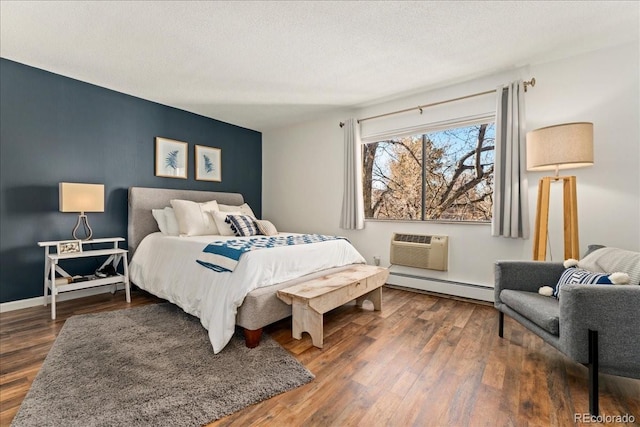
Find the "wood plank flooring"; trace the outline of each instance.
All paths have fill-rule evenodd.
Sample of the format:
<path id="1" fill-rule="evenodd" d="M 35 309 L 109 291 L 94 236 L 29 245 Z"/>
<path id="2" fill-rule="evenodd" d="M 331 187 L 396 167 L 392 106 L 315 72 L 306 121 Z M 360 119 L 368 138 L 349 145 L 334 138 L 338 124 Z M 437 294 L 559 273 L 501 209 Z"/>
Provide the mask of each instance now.
<path id="1" fill-rule="evenodd" d="M 211 426 L 487 426 L 547 426 L 640 425 L 640 380 L 600 375 L 600 396 L 601 414 L 612 416 L 633 415 L 636 423 L 610 423 L 606 424 L 575 422 L 574 415 L 588 412 L 587 369 L 571 361 L 506 316 L 504 340 L 497 337 L 497 312 L 491 306 L 384 287 L 383 292 L 383 311 L 377 313 L 367 301 L 364 311 L 349 304 L 324 315 L 324 349 L 313 347 L 307 333 L 301 341 L 291 338 L 291 319 L 286 319 L 266 328 L 267 332 L 317 376 L 306 385 L 247 408 L 215 422 Z M 141 291 L 133 291 L 131 306 L 125 302 L 123 293 L 105 294 L 59 303 L 57 320 L 51 321 L 48 307 L 36 307 L 0 314 L 0 426 L 9 425 L 65 320 L 75 314 L 120 309 L 162 301 Z"/>

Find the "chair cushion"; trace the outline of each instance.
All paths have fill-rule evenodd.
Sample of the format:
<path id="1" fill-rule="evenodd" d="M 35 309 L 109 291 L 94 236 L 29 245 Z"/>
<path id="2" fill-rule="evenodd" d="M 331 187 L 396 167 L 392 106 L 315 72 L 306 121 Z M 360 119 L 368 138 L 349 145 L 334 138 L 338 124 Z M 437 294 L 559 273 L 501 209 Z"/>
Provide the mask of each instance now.
<path id="1" fill-rule="evenodd" d="M 559 335 L 559 305 L 558 300 L 541 295 L 537 293 L 505 289 L 500 292 L 500 299 L 502 302 L 521 315 L 548 332 L 554 335 Z"/>

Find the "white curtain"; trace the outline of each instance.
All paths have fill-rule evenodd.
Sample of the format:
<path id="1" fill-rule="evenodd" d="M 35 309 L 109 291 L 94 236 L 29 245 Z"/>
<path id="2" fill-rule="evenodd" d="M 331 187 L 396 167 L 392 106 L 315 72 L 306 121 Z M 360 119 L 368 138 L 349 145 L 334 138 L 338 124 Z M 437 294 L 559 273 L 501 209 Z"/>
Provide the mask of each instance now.
<path id="1" fill-rule="evenodd" d="M 492 235 L 514 238 L 528 238 L 530 233 L 529 227 L 528 204 L 528 184 L 526 174 L 525 151 L 526 153 L 525 132 L 524 85 L 522 80 L 497 88 L 496 129 L 494 183 L 494 193 L 492 227 Z"/>
<path id="2" fill-rule="evenodd" d="M 360 129 L 357 120 L 352 118 L 345 121 L 344 132 L 345 167 L 343 200 L 340 227 L 344 229 L 364 229 L 364 212 L 362 174 L 362 158 L 360 134 Z"/>

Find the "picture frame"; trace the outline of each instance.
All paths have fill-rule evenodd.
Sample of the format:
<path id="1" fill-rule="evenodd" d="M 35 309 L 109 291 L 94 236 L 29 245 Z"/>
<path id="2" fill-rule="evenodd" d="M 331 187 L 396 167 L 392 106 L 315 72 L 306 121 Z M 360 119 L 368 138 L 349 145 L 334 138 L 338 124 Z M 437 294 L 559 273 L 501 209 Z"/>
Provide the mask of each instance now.
<path id="1" fill-rule="evenodd" d="M 155 176 L 164 177 L 187 179 L 187 167 L 188 143 L 161 137 L 155 137 Z"/>
<path id="2" fill-rule="evenodd" d="M 59 255 L 79 253 L 82 253 L 82 244 L 81 240 L 69 240 L 67 241 L 61 241 L 57 242 L 57 254 Z"/>
<path id="3" fill-rule="evenodd" d="M 221 157 L 221 149 L 219 148 L 196 145 L 195 148 L 195 180 L 219 182 L 222 182 Z"/>

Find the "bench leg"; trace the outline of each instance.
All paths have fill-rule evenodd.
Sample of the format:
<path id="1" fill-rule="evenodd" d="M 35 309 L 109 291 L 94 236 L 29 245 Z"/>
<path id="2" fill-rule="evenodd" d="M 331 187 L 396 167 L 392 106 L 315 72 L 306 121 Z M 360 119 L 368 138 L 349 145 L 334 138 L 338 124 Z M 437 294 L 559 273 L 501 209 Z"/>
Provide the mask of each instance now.
<path id="1" fill-rule="evenodd" d="M 262 328 L 255 330 L 251 330 L 244 328 L 243 329 L 245 339 L 245 343 L 246 347 L 250 348 L 254 348 L 259 345 L 262 333 Z"/>
<path id="2" fill-rule="evenodd" d="M 308 332 L 311 337 L 313 345 L 319 348 L 323 348 L 323 315 L 313 310 L 305 304 L 301 304 L 296 301 L 294 301 L 292 305 L 292 335 L 294 339 L 302 339 L 302 332 Z"/>
<path id="3" fill-rule="evenodd" d="M 382 307 L 382 289 L 383 288 L 379 287 L 366 294 L 356 298 L 356 304 L 358 307 L 362 307 L 364 301 L 367 300 L 371 301 L 373 303 L 375 311 L 381 311 Z"/>

